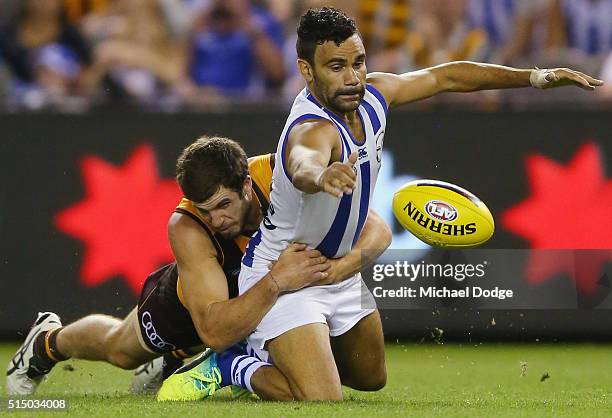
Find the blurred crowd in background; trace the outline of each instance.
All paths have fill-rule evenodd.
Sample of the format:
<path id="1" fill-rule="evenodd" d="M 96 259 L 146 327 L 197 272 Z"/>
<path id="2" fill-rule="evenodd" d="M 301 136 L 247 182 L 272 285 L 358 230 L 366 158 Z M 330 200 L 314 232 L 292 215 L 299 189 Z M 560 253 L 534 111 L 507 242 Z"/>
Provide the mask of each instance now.
<path id="1" fill-rule="evenodd" d="M 101 106 L 129 103 L 153 110 L 212 109 L 239 103 L 287 103 L 304 86 L 295 64 L 296 23 L 307 8 L 325 5 L 340 8 L 355 18 L 366 46 L 368 71 L 405 72 L 455 60 L 483 61 L 526 68 L 563 66 L 575 68 L 606 80 L 608 85 L 595 94 L 582 94 L 572 89 L 565 89 L 541 99 L 532 93 L 483 92 L 473 95 L 445 95 L 439 100 L 496 109 L 513 102 L 529 107 L 540 100 L 594 104 L 600 108 L 609 107 L 612 96 L 612 0 L 170 0 L 0 0 L 0 108 L 10 111 L 51 109 L 78 112 Z"/>

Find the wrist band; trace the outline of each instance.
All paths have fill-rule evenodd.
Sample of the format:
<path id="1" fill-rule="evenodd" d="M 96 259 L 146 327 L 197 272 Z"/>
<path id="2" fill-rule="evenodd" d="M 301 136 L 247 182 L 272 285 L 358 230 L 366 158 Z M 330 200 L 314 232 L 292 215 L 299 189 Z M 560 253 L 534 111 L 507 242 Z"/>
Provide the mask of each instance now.
<path id="1" fill-rule="evenodd" d="M 535 88 L 542 89 L 546 87 L 550 82 L 545 78 L 552 72 L 546 69 L 539 69 L 538 68 L 531 70 L 530 76 L 530 84 Z"/>

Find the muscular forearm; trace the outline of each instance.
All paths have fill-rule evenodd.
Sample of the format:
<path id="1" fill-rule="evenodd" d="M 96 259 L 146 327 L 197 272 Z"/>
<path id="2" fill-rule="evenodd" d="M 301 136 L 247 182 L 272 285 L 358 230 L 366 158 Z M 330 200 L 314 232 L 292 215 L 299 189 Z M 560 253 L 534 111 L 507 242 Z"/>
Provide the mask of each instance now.
<path id="1" fill-rule="evenodd" d="M 340 259 L 338 259 L 337 272 L 338 280 L 343 280 L 353 276 L 364 269 L 377 259 L 391 244 L 392 234 L 389 228 L 383 220 L 377 215 L 370 213 L 368 217 L 368 222 L 365 224 L 360 237 L 350 252 Z"/>
<path id="2" fill-rule="evenodd" d="M 388 248 L 391 243 L 392 237 L 392 232 L 381 217 L 371 210 L 360 237 L 351 251 L 344 256 L 332 261 L 332 267 L 329 271 L 329 275 L 326 279 L 318 281 L 313 285 L 327 285 L 340 282 L 353 276 L 364 269 L 373 262 Z"/>
<path id="3" fill-rule="evenodd" d="M 320 188 L 318 182 L 320 176 L 324 169 L 324 167 L 309 161 L 304 161 L 300 163 L 295 172 L 292 179 L 292 184 L 298 189 L 305 193 L 312 194 L 319 192 Z"/>
<path id="4" fill-rule="evenodd" d="M 468 62 L 451 62 L 431 69 L 438 81 L 441 91 L 460 92 L 468 92 L 480 90 L 529 87 L 531 70 L 517 69 L 499 65 Z"/>
<path id="5" fill-rule="evenodd" d="M 279 293 L 279 288 L 273 278 L 268 274 L 254 286 L 242 295 L 226 301 L 216 302 L 209 305 L 203 319 L 198 323 L 198 332 L 204 343 L 218 352 L 223 350 L 245 338 L 256 328 L 264 316 L 275 303 Z"/>

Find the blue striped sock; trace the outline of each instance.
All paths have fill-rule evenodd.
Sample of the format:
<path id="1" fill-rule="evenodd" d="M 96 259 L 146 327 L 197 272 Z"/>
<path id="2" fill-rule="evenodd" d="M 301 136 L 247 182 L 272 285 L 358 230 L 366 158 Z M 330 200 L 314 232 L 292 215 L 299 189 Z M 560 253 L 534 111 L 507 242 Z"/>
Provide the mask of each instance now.
<path id="1" fill-rule="evenodd" d="M 246 389 L 253 393 L 254 391 L 251 385 L 251 379 L 254 373 L 262 366 L 271 366 L 271 363 L 264 362 L 255 357 L 246 355 L 235 356 L 231 368 L 232 373 L 231 374 L 232 384 Z"/>
<path id="2" fill-rule="evenodd" d="M 234 360 L 238 357 L 243 357 L 246 353 L 245 346 L 240 344 L 236 344 L 223 352 L 218 354 L 217 355 L 217 366 L 220 371 L 222 380 L 221 387 L 227 386 L 231 384 L 233 380 L 232 377 L 233 373 L 232 368 Z"/>

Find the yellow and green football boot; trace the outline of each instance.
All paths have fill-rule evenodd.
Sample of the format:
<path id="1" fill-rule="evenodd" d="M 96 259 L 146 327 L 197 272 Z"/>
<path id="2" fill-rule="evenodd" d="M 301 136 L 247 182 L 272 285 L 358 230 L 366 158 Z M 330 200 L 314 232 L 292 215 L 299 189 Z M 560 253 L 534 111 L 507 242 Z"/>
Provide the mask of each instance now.
<path id="1" fill-rule="evenodd" d="M 221 386 L 222 379 L 220 370 L 217 365 L 217 354 L 209 348 L 190 363 L 178 369 L 164 381 L 157 395 L 157 401 L 193 401 L 202 400 L 214 394 Z"/>

